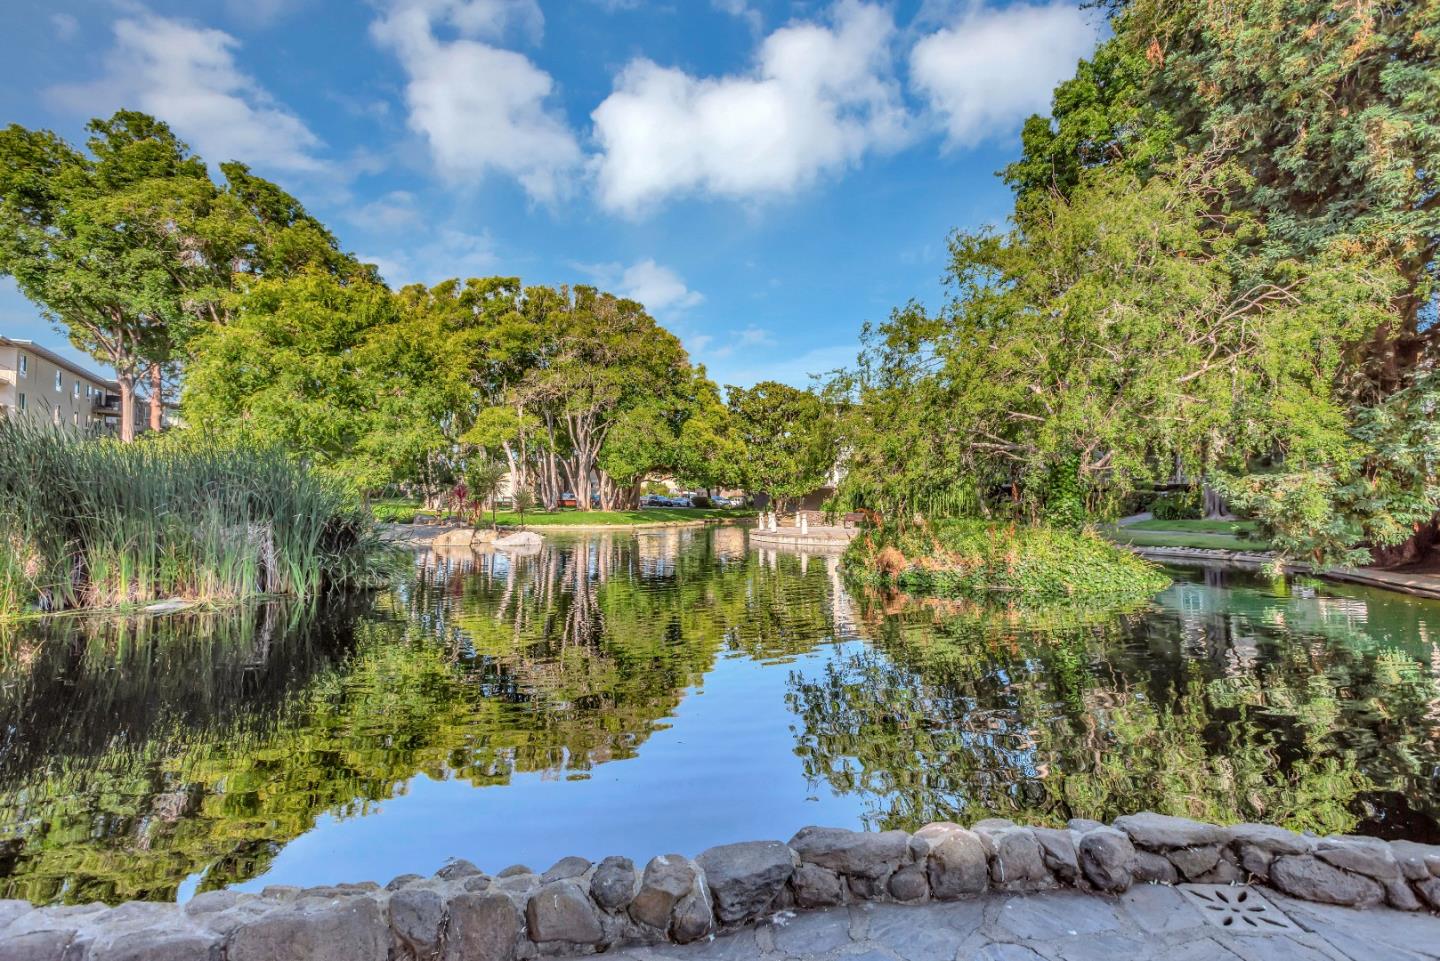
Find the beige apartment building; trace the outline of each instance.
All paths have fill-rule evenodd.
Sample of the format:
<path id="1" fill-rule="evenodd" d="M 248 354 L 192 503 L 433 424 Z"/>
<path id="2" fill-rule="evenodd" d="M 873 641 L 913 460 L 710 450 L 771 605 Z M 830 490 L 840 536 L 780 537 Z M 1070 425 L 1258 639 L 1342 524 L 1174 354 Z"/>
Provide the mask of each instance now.
<path id="1" fill-rule="evenodd" d="M 117 383 L 88 370 L 33 342 L 0 336 L 0 412 L 7 416 L 28 416 L 89 431 L 119 432 L 120 414 L 119 387 Z M 148 429 L 148 403 L 138 396 L 134 408 L 136 434 Z"/>

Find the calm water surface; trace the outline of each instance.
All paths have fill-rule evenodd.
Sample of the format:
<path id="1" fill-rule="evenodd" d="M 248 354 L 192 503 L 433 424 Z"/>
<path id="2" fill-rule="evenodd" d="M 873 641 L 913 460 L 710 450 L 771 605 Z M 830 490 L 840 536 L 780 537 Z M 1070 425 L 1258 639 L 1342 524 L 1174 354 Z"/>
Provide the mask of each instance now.
<path id="1" fill-rule="evenodd" d="M 419 556 L 413 578 L 376 596 L 310 610 L 276 605 L 127 624 L 74 619 L 0 633 L 0 896 L 52 901 L 186 898 L 207 888 L 322 883 L 432 872 L 453 856 L 495 870 L 519 861 L 541 870 L 563 855 L 695 853 L 716 842 L 787 836 L 809 823 L 887 828 L 998 815 L 1053 823 L 1149 808 L 1216 820 L 1263 819 L 1301 828 L 1440 841 L 1440 606 L 1386 593 L 1177 567 L 1173 587 L 1130 611 L 1012 610 L 846 594 L 832 558 L 749 549 L 741 528 L 551 537 L 534 555 Z"/>

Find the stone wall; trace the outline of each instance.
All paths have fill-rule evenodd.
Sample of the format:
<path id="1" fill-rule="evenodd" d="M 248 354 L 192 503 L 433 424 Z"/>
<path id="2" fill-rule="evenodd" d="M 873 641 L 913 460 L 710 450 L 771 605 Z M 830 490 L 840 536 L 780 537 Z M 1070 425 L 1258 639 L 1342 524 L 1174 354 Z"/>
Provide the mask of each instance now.
<path id="1" fill-rule="evenodd" d="M 405 875 L 382 887 L 371 882 L 304 889 L 272 886 L 257 894 L 217 891 L 199 895 L 184 905 L 139 902 L 35 909 L 24 901 L 0 901 L 0 961 L 430 961 L 503 961 L 595 953 L 625 943 L 693 942 L 784 911 L 866 900 L 912 903 L 963 899 L 991 891 L 1036 891 L 1068 886 L 1114 894 L 1140 882 L 1264 883 L 1300 899 L 1360 907 L 1385 903 L 1404 910 L 1440 909 L 1440 847 L 1349 836 L 1320 838 L 1256 824 L 1222 827 L 1145 812 L 1120 818 L 1112 826 L 1077 819 L 1064 829 L 1020 827 L 1006 820 L 986 820 L 967 828 L 947 823 L 929 825 L 913 834 L 809 827 L 788 841 L 752 841 L 715 847 L 692 859 L 676 854 L 658 856 L 640 869 L 626 858 L 565 858 L 541 874 L 518 864 L 490 877 L 465 860 L 453 862 L 432 877 Z"/>

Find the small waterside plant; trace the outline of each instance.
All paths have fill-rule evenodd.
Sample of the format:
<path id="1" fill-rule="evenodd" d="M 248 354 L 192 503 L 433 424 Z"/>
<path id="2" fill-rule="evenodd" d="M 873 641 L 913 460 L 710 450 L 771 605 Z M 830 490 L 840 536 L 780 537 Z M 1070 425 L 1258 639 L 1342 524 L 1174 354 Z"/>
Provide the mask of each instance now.
<path id="1" fill-rule="evenodd" d="M 378 574 L 379 542 L 370 516 L 347 491 L 276 449 L 242 443 L 217 444 L 181 432 L 127 445 L 29 421 L 0 419 L 0 617 L 43 611 L 136 606 L 172 598 L 201 602 L 225 602 L 262 594 L 312 598 L 327 588 L 362 583 Z"/>
<path id="2" fill-rule="evenodd" d="M 953 519 L 903 525 L 891 524 L 868 529 L 852 540 L 843 560 L 848 574 L 869 585 L 890 586 L 918 594 L 966 597 L 1005 595 L 1027 599 L 1090 599 L 1118 601 L 1148 597 L 1166 587 L 1170 580 L 1158 567 L 1086 530 L 1069 530 L 1056 527 Z"/>

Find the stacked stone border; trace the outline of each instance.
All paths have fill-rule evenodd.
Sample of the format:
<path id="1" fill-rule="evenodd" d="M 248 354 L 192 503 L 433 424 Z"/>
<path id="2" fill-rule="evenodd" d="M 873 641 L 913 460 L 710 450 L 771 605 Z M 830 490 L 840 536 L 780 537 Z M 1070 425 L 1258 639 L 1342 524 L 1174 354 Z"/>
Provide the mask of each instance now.
<path id="1" fill-rule="evenodd" d="M 676 854 L 657 856 L 640 870 L 628 859 L 566 857 L 542 873 L 517 864 L 491 877 L 463 859 L 449 864 L 432 877 L 405 874 L 383 887 L 369 882 L 310 888 L 271 886 L 257 894 L 219 891 L 200 894 L 184 905 L 130 902 L 114 908 L 98 905 L 34 908 L 25 901 L 0 901 L 0 961 L 505 961 L 591 954 L 626 945 L 695 942 L 789 911 L 863 901 L 918 903 L 966 899 L 990 892 L 1033 892 L 1068 887 L 1115 895 L 1138 883 L 1261 883 L 1298 899 L 1361 907 L 1384 903 L 1403 910 L 1440 909 L 1440 846 L 1353 836 L 1314 837 L 1256 823 L 1223 827 L 1145 812 L 1119 818 L 1112 825 L 1073 819 L 1065 829 L 1023 827 L 998 818 L 970 826 L 936 822 L 914 833 L 805 827 L 788 842 L 752 841 L 714 847 L 692 859 Z"/>

